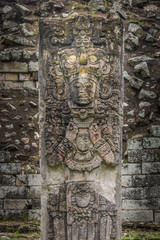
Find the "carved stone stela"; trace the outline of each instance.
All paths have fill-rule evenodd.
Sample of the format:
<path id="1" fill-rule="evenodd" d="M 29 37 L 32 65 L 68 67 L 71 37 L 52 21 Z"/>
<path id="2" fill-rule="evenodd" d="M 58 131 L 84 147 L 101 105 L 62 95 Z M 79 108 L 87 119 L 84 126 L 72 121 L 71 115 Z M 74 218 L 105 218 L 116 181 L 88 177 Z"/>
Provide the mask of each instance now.
<path id="1" fill-rule="evenodd" d="M 45 103 L 44 137 L 45 149 L 45 159 L 48 171 L 52 172 L 57 167 L 61 166 L 66 171 L 73 172 L 76 174 L 88 172 L 90 174 L 104 164 L 112 169 L 118 166 L 120 159 L 115 156 L 120 156 L 120 142 L 121 126 L 120 122 L 121 108 L 121 59 L 122 27 L 119 19 L 107 19 L 100 17 L 95 17 L 88 15 L 80 15 L 73 18 L 62 20 L 55 19 L 51 21 L 47 20 L 40 23 L 40 44 L 41 58 L 40 65 L 42 74 L 40 84 L 43 85 L 41 93 L 42 98 Z M 71 177 L 67 183 L 56 185 L 56 189 L 59 188 L 58 193 L 53 191 L 54 187 L 48 193 L 48 198 L 46 210 L 48 214 L 49 223 L 47 240 L 102 240 L 117 239 L 116 231 L 116 203 L 108 200 L 92 188 L 90 184 L 78 178 L 78 182 L 73 182 Z M 64 182 L 69 179 L 64 178 Z"/>

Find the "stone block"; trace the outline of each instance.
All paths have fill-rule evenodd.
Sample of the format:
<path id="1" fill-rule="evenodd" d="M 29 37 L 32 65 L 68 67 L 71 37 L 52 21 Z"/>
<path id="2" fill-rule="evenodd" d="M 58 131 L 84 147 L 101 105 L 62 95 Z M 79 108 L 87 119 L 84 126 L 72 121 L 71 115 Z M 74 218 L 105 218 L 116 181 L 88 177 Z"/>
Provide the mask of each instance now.
<path id="1" fill-rule="evenodd" d="M 129 139 L 128 142 L 128 150 L 138 150 L 143 148 L 142 143 L 142 138 L 137 138 L 139 139 Z"/>
<path id="2" fill-rule="evenodd" d="M 28 181 L 27 185 L 30 186 L 41 186 L 41 175 L 39 174 L 29 174 L 28 176 L 27 174 L 28 180 Z"/>
<path id="3" fill-rule="evenodd" d="M 7 74 L 3 73 L 1 74 L 0 75 L 0 80 L 3 81 L 18 81 L 18 74 L 14 73 L 5 73 Z"/>
<path id="4" fill-rule="evenodd" d="M 150 207 L 150 201 L 145 199 L 146 200 L 123 200 L 122 203 L 122 209 L 127 210 L 131 209 L 132 210 L 137 210 L 142 209 L 140 210 L 145 209 L 143 210 L 147 209 L 150 209 L 151 205 Z"/>
<path id="5" fill-rule="evenodd" d="M 20 73 L 19 76 L 19 80 L 22 81 L 30 81 L 30 74 L 26 74 L 28 73 L 24 74 Z"/>
<path id="6" fill-rule="evenodd" d="M 13 173 L 13 175 L 20 174 L 21 172 L 21 163 L 1 163 L 0 166 L 0 174 L 8 175 L 12 175 Z"/>
<path id="7" fill-rule="evenodd" d="M 0 200 L 0 210 L 4 209 L 3 208 L 4 201 L 2 200 Z"/>
<path id="8" fill-rule="evenodd" d="M 141 164 L 135 163 L 130 163 L 128 164 L 123 164 L 122 171 L 122 175 L 130 175 L 137 174 L 141 174 Z"/>
<path id="9" fill-rule="evenodd" d="M 19 210 L 30 209 L 32 206 L 32 200 L 30 199 L 4 199 L 4 209 L 7 210 Z"/>
<path id="10" fill-rule="evenodd" d="M 17 177 L 16 182 L 17 187 L 18 186 L 22 186 L 27 185 L 27 175 L 25 174 L 23 175 L 19 175 L 15 176 Z"/>
<path id="11" fill-rule="evenodd" d="M 17 62 L 10 62 L 6 63 L 2 62 L 0 64 L 0 72 L 7 72 L 5 73 L 10 72 L 16 73 L 23 72 L 28 72 L 28 65 L 27 63 Z"/>
<path id="12" fill-rule="evenodd" d="M 122 219 L 123 223 L 128 222 L 133 222 L 137 223 L 135 222 L 143 223 L 152 222 L 153 220 L 153 210 L 123 210 L 122 213 Z"/>
<path id="13" fill-rule="evenodd" d="M 151 186 L 153 187 L 148 187 L 144 188 L 144 198 L 148 199 L 155 198 L 160 198 L 160 186 Z"/>
<path id="14" fill-rule="evenodd" d="M 22 186 L 2 186 L 0 189 L 0 198 L 18 199 L 25 199 L 29 197 L 29 191 L 26 187 Z"/>
<path id="15" fill-rule="evenodd" d="M 0 162 L 9 162 L 10 160 L 10 152 L 8 152 L 6 151 L 7 152 L 2 151 L 4 152 L 0 151 Z"/>
<path id="16" fill-rule="evenodd" d="M 130 51 L 133 51 L 137 49 L 139 45 L 139 38 L 133 34 L 131 33 L 130 33 L 126 35 L 124 39 L 125 44 L 125 48 Z"/>
<path id="17" fill-rule="evenodd" d="M 128 29 L 128 31 L 133 33 L 135 35 L 141 39 L 144 39 L 146 34 L 143 30 L 139 25 L 134 23 L 130 23 Z"/>
<path id="18" fill-rule="evenodd" d="M 151 187 L 155 185 L 158 185 L 156 186 L 160 185 L 160 175 L 136 175 L 138 176 L 133 176 L 133 187 Z"/>
<path id="19" fill-rule="evenodd" d="M 127 176 L 122 176 L 122 187 L 132 187 L 132 176 L 129 176 L 125 175 Z"/>
<path id="20" fill-rule="evenodd" d="M 3 186 L 10 186 L 15 185 L 16 179 L 15 181 L 15 176 L 9 175 L 0 175 L 0 185 Z"/>
<path id="21" fill-rule="evenodd" d="M 38 70 L 38 62 L 36 62 L 30 61 L 29 64 L 29 71 L 32 72 L 37 72 Z"/>
<path id="22" fill-rule="evenodd" d="M 32 199 L 32 209 L 41 209 L 41 199 Z"/>
<path id="23" fill-rule="evenodd" d="M 41 210 L 29 210 L 28 215 L 28 220 L 40 220 L 41 218 Z"/>
<path id="24" fill-rule="evenodd" d="M 135 65 L 134 69 L 134 73 L 138 76 L 140 76 L 144 78 L 146 77 L 150 77 L 150 75 L 147 62 L 142 62 L 140 63 L 136 65 Z"/>
<path id="25" fill-rule="evenodd" d="M 24 88 L 34 89 L 35 87 L 35 83 L 32 81 L 24 81 L 23 85 L 23 89 Z"/>
<path id="26" fill-rule="evenodd" d="M 156 137 L 160 137 L 160 125 L 154 125 L 152 126 L 151 127 L 151 131 L 152 135 Z"/>
<path id="27" fill-rule="evenodd" d="M 153 174 L 160 173 L 160 162 L 156 162 L 152 163 L 142 163 L 142 174 Z"/>
<path id="28" fill-rule="evenodd" d="M 160 211 L 155 211 L 155 221 L 156 223 L 160 223 Z"/>
<path id="29" fill-rule="evenodd" d="M 143 56 L 139 56 L 128 59 L 128 64 L 132 66 L 136 65 L 137 64 L 142 62 L 146 62 L 154 60 L 154 58 L 151 58 L 145 55 L 141 55 Z"/>
<path id="30" fill-rule="evenodd" d="M 146 148 L 160 148 L 160 138 L 154 137 L 150 137 L 146 138 L 147 137 L 143 138 L 143 147 Z"/>
<path id="31" fill-rule="evenodd" d="M 0 220 L 7 221 L 27 221 L 28 219 L 28 215 L 26 210 L 0 210 Z"/>
<path id="32" fill-rule="evenodd" d="M 155 96 L 157 96 L 155 92 L 151 91 L 148 91 L 144 89 L 141 89 L 141 90 L 138 97 L 140 99 L 153 99 L 157 97 Z"/>
<path id="33" fill-rule="evenodd" d="M 124 188 L 123 187 L 122 192 L 123 199 L 127 199 L 138 200 L 143 199 L 144 194 L 143 189 L 144 188 Z"/>
<path id="34" fill-rule="evenodd" d="M 35 198 L 40 198 L 41 196 L 41 186 L 32 186 L 34 187 L 30 187 L 30 195 L 29 193 L 30 198 L 37 199 Z"/>
<path id="35" fill-rule="evenodd" d="M 23 87 L 23 83 L 21 82 L 7 81 L 5 81 L 4 84 L 4 88 L 7 89 L 22 89 Z"/>
<path id="36" fill-rule="evenodd" d="M 153 162 L 155 157 L 155 151 L 153 150 L 148 149 L 150 150 L 129 150 L 128 153 L 128 162 L 131 163 L 149 162 Z M 157 154 L 158 156 L 158 153 Z"/>

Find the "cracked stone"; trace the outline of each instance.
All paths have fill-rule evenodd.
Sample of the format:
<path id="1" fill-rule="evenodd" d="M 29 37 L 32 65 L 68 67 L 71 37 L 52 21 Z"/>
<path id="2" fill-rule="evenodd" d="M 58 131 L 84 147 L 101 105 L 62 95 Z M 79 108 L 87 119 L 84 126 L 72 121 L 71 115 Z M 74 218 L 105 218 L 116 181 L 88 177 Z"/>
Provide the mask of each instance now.
<path id="1" fill-rule="evenodd" d="M 13 36 L 4 35 L 2 38 L 2 43 L 6 45 L 13 45 L 15 44 L 27 46 L 34 46 L 33 42 L 23 37 L 19 37 Z"/>
<path id="2" fill-rule="evenodd" d="M 146 34 L 143 30 L 139 25 L 134 23 L 130 23 L 128 29 L 128 31 L 132 33 L 138 37 L 138 38 L 143 39 L 145 38 Z"/>
<path id="3" fill-rule="evenodd" d="M 130 51 L 133 51 L 137 49 L 139 45 L 139 38 L 131 33 L 130 33 L 126 35 L 124 40 L 125 42 L 125 48 Z"/>
<path id="4" fill-rule="evenodd" d="M 153 58 L 151 58 L 145 55 L 141 55 L 143 56 L 139 56 L 128 59 L 127 63 L 128 61 L 128 65 L 129 63 L 132 67 L 133 66 L 136 64 L 143 62 L 147 62 L 155 59 Z"/>
<path id="5" fill-rule="evenodd" d="M 139 92 L 139 97 L 137 98 L 142 99 L 147 98 L 152 99 L 156 98 L 157 95 L 155 95 L 157 94 L 151 91 L 148 91 L 144 89 L 141 89 L 140 94 Z"/>
<path id="6" fill-rule="evenodd" d="M 140 63 L 136 65 L 135 64 L 134 71 L 135 74 L 144 78 L 146 77 L 150 77 L 150 75 L 148 67 L 147 62 L 144 62 Z"/>
<path id="7" fill-rule="evenodd" d="M 22 5 L 18 4 L 16 4 L 17 9 L 20 11 L 23 16 L 26 16 L 31 14 L 32 12 L 32 11 Z"/>

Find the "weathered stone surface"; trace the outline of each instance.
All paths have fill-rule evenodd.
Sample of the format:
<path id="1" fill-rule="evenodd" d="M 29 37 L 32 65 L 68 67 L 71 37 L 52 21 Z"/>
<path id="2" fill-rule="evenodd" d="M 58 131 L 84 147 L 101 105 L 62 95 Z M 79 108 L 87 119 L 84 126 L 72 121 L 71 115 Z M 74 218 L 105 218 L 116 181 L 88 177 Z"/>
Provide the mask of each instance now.
<path id="1" fill-rule="evenodd" d="M 155 222 L 160 223 L 160 211 L 155 211 Z"/>
<path id="2" fill-rule="evenodd" d="M 130 210 L 140 210 L 145 209 L 143 210 L 150 209 L 150 201 L 145 199 L 146 200 L 123 200 L 122 203 L 122 209 L 128 210 L 132 209 Z M 137 220 L 138 222 L 138 219 Z"/>
<path id="3" fill-rule="evenodd" d="M 38 71 L 38 62 L 36 62 L 30 61 L 29 64 L 29 71 L 32 72 Z"/>
<path id="4" fill-rule="evenodd" d="M 160 138 L 153 137 L 145 138 L 147 137 L 143 138 L 143 147 L 146 148 L 159 148 L 160 146 Z"/>
<path id="5" fill-rule="evenodd" d="M 144 210 L 146 211 L 140 210 L 123 210 L 122 214 L 122 218 L 124 223 L 126 222 L 130 222 L 131 218 L 132 220 L 132 222 L 141 222 L 143 223 L 148 222 L 152 222 L 153 220 L 153 211 L 151 210 Z"/>
<path id="6" fill-rule="evenodd" d="M 150 107 L 151 105 L 151 103 L 147 102 L 143 102 L 143 101 L 139 103 L 139 107 L 141 108 L 146 107 Z"/>
<path id="7" fill-rule="evenodd" d="M 141 89 L 141 90 L 138 97 L 139 99 L 143 99 L 147 98 L 148 99 L 153 99 L 157 97 L 155 96 L 157 96 L 155 92 L 151 91 L 148 91 L 144 89 Z"/>
<path id="8" fill-rule="evenodd" d="M 133 187 L 151 187 L 155 185 L 157 186 L 160 185 L 160 176 L 158 175 L 136 175 L 138 176 L 133 176 Z M 144 170 L 144 167 L 143 168 Z"/>
<path id="9" fill-rule="evenodd" d="M 131 77 L 130 74 L 129 76 L 127 72 L 124 72 L 124 79 L 127 79 L 132 87 L 137 88 L 135 89 L 140 89 L 141 88 L 143 84 L 143 80 L 140 79 L 135 77 Z"/>
<path id="10" fill-rule="evenodd" d="M 122 176 L 122 187 L 132 187 L 132 176 Z"/>
<path id="11" fill-rule="evenodd" d="M 37 199 L 35 198 L 40 198 L 41 196 L 41 186 L 31 186 L 30 189 L 30 194 L 29 192 L 30 198 Z M 29 183 L 31 183 L 31 178 L 30 181 Z"/>
<path id="12" fill-rule="evenodd" d="M 141 109 L 143 110 L 139 111 L 138 115 L 139 117 L 144 119 L 146 117 L 146 113 L 145 109 Z"/>
<path id="13" fill-rule="evenodd" d="M 7 32 L 14 32 L 19 30 L 19 25 L 15 22 L 9 20 L 5 20 L 4 22 L 3 20 L 3 30 L 6 31 L 7 29 Z"/>
<path id="14" fill-rule="evenodd" d="M 125 42 L 125 48 L 130 51 L 133 51 L 137 49 L 139 45 L 139 38 L 131 33 L 130 33 L 126 35 L 124 40 Z"/>
<path id="15" fill-rule="evenodd" d="M 23 58 L 26 60 L 30 60 L 33 56 L 35 53 L 36 52 L 32 51 L 24 50 L 23 53 Z"/>
<path id="16" fill-rule="evenodd" d="M 28 198 L 28 193 L 29 195 L 28 189 L 24 188 L 26 187 L 20 186 L 2 186 L 0 190 L 0 198 L 18 199 L 21 198 L 19 199 L 24 199 Z"/>
<path id="17" fill-rule="evenodd" d="M 156 137 L 160 137 L 160 125 L 154 125 L 152 126 L 151 127 L 151 131 L 152 135 Z"/>
<path id="18" fill-rule="evenodd" d="M 22 81 L 30 81 L 30 77 L 31 79 L 30 74 L 26 74 L 28 73 L 24 74 L 20 73 L 19 76 L 19 80 Z"/>
<path id="19" fill-rule="evenodd" d="M 41 210 L 37 210 L 39 209 L 35 210 L 29 210 L 28 215 L 28 220 L 40 220 L 41 218 Z"/>
<path id="20" fill-rule="evenodd" d="M 18 180 L 27 186 L 41 186 L 41 175 L 39 174 L 28 174 L 26 175 L 17 175 Z"/>
<path id="21" fill-rule="evenodd" d="M 155 186 L 157 185 L 150 187 L 145 187 L 144 190 L 144 198 L 148 199 L 155 198 L 160 198 L 160 186 Z"/>
<path id="22" fill-rule="evenodd" d="M 9 175 L 1 175 L 0 178 L 0 185 L 3 186 L 11 186 L 15 185 L 15 176 Z"/>
<path id="23" fill-rule="evenodd" d="M 4 35 L 2 39 L 2 43 L 6 45 L 10 45 L 8 46 L 12 45 L 11 46 L 16 44 L 26 46 L 31 46 L 33 47 L 34 45 L 32 41 L 27 39 L 27 38 L 22 37 L 18 36 Z"/>
<path id="24" fill-rule="evenodd" d="M 138 76 L 140 76 L 144 78 L 146 77 L 150 77 L 150 75 L 148 67 L 147 62 L 144 62 L 140 63 L 134 66 L 134 73 Z"/>
<path id="25" fill-rule="evenodd" d="M 24 23 L 22 24 L 20 24 L 20 28 L 22 32 L 25 37 L 31 36 L 35 35 L 34 34 L 33 30 L 30 24 Z"/>
<path id="26" fill-rule="evenodd" d="M 0 72 L 18 72 L 16 73 L 21 72 L 28 72 L 28 65 L 27 63 L 15 62 L 11 62 L 7 63 L 1 62 L 0 65 Z"/>
<path id="27" fill-rule="evenodd" d="M 147 34 L 146 38 L 144 39 L 148 42 L 149 42 L 153 43 L 157 41 L 156 40 L 151 34 Z"/>
<path id="28" fill-rule="evenodd" d="M 43 146 L 47 149 L 42 154 L 42 165 L 43 177 L 47 173 L 43 180 L 43 194 L 42 199 L 45 203 L 42 207 L 42 217 L 46 219 L 43 223 L 43 240 L 56 238 L 55 233 L 55 228 L 60 239 L 70 239 L 74 238 L 81 239 L 97 238 L 120 239 L 119 223 L 119 205 L 115 196 L 119 187 L 117 184 L 118 170 L 120 159 L 120 133 L 121 129 L 120 116 L 121 109 L 120 102 L 121 57 L 122 35 L 121 23 L 116 15 L 109 22 L 102 18 L 97 18 L 86 14 L 85 16 L 76 14 L 71 18 L 65 12 L 65 19 L 54 21 L 47 21 L 41 22 L 40 29 L 41 46 L 40 61 L 41 109 L 41 116 L 43 124 L 42 128 L 45 133 L 45 138 L 42 138 Z M 81 222 L 86 230 L 81 231 Z M 109 28 L 114 29 L 109 35 Z M 44 9 L 46 5 L 40 7 Z M 46 107 L 44 110 L 44 103 Z M 81 212 L 85 214 L 78 214 Z"/>
<path id="29" fill-rule="evenodd" d="M 128 142 L 128 150 L 138 150 L 143 148 L 142 143 L 142 138 L 138 138 L 140 139 L 129 139 Z"/>
<path id="30" fill-rule="evenodd" d="M 146 62 L 154 60 L 154 58 L 149 57 L 145 55 L 141 55 L 143 56 L 139 56 L 128 59 L 127 63 L 128 61 L 128 65 L 129 63 L 132 67 L 133 66 L 137 64 L 142 62 Z"/>
<path id="31" fill-rule="evenodd" d="M 26 210 L 0 210 L 0 220 L 7 221 L 27 221 L 28 219 L 28 215 Z"/>
<path id="32" fill-rule="evenodd" d="M 154 163 L 143 163 L 142 166 L 142 174 L 153 174 L 157 173 L 157 175 L 160 171 L 160 162 L 156 162 Z"/>
<path id="33" fill-rule="evenodd" d="M 7 210 L 23 210 L 29 208 L 31 208 L 32 204 L 32 200 L 30 199 L 4 199 L 4 209 Z"/>
<path id="34" fill-rule="evenodd" d="M 128 31 L 132 33 L 138 37 L 138 38 L 143 39 L 144 39 L 146 34 L 143 30 L 139 25 L 134 23 L 130 23 L 128 29 Z"/>
<path id="35" fill-rule="evenodd" d="M 11 175 L 14 174 L 12 175 L 19 174 L 21 171 L 21 163 L 1 163 L 0 168 L 0 174 L 7 174 Z"/>
<path id="36" fill-rule="evenodd" d="M 143 199 L 144 195 L 144 191 L 143 188 L 125 188 L 127 189 L 122 189 L 122 193 L 123 199 L 127 199 L 136 200 Z"/>
<path id="37" fill-rule="evenodd" d="M 17 9 L 20 11 L 23 16 L 26 16 L 31 14 L 32 12 L 32 11 L 22 5 L 18 4 L 16 4 Z"/>
<path id="38" fill-rule="evenodd" d="M 122 173 L 122 175 L 130 175 L 137 174 L 141 174 L 141 164 L 133 163 L 129 163 L 131 164 L 123 164 Z"/>
<path id="39" fill-rule="evenodd" d="M 10 160 L 10 152 L 6 152 L 8 151 L 4 152 L 6 151 L 0 151 L 0 162 L 9 162 Z"/>
<path id="40" fill-rule="evenodd" d="M 128 162 L 132 163 L 147 162 L 153 162 L 155 159 L 155 151 L 153 150 L 129 150 L 128 153 Z M 159 154 L 157 153 L 158 154 L 157 159 L 158 159 Z"/>

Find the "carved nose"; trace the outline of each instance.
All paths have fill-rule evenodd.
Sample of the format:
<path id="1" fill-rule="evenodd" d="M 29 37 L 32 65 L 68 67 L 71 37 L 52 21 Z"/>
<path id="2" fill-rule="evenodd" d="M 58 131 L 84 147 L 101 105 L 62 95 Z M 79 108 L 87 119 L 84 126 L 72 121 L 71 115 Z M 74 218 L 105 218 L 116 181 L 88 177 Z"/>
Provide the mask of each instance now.
<path id="1" fill-rule="evenodd" d="M 79 64 L 82 65 L 87 65 L 87 58 L 86 54 L 82 54 L 80 55 Z"/>

